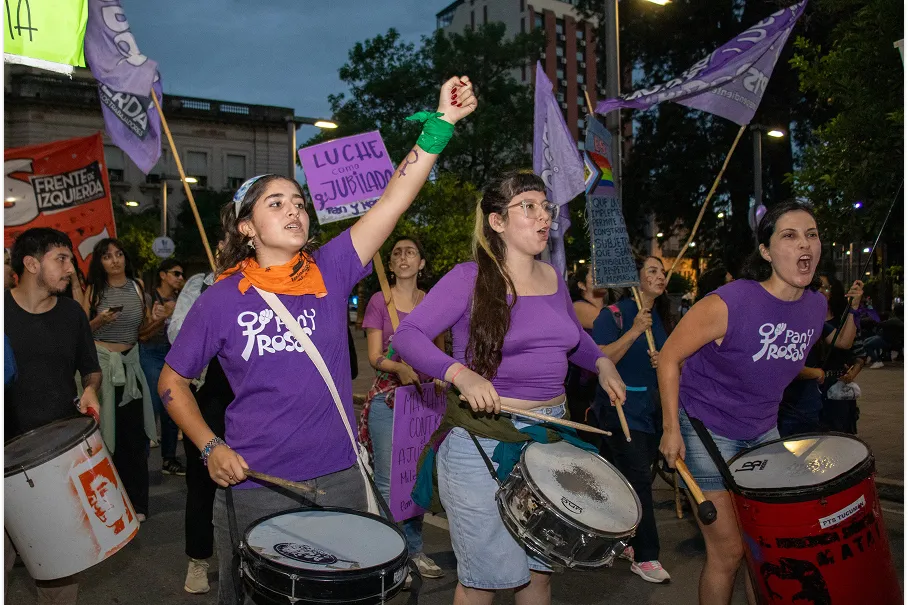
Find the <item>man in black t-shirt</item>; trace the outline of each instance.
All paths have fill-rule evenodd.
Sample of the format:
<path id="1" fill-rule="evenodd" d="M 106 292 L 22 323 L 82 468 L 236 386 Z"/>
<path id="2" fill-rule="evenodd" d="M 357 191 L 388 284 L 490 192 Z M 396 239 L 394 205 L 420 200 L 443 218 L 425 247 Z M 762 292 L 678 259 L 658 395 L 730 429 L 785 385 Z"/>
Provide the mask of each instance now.
<path id="1" fill-rule="evenodd" d="M 55 421 L 87 413 L 89 407 L 100 413 L 98 391 L 101 384 L 101 370 L 86 314 L 74 300 L 58 296 L 69 284 L 74 270 L 72 244 L 67 234 L 49 228 L 33 228 L 22 233 L 14 242 L 11 255 L 11 265 L 18 277 L 18 285 L 5 293 L 5 312 L 4 331 L 9 340 L 17 366 L 17 377 L 5 390 L 6 438 L 13 437 Z M 75 603 L 79 585 L 71 577 L 47 582 L 37 581 L 39 603 Z M 75 371 L 80 372 L 83 389 L 78 408 L 73 404 L 77 393 Z M 10 545 L 6 542 L 7 566 L 11 568 Z"/>

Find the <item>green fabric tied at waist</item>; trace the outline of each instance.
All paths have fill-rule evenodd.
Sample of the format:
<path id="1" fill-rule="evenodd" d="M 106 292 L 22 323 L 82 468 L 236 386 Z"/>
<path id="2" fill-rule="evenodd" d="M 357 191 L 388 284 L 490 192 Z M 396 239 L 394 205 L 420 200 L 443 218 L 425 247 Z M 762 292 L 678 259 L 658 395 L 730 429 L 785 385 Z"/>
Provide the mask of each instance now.
<path id="1" fill-rule="evenodd" d="M 476 436 L 500 441 L 493 452 L 492 460 L 499 465 L 496 473 L 499 481 L 504 481 L 520 459 L 523 448 L 528 442 L 553 443 L 563 440 L 582 449 L 597 453 L 594 446 L 580 439 L 574 429 L 548 423 L 532 425 L 518 430 L 508 417 L 474 413 L 470 407 L 459 399 L 459 392 L 452 387 L 448 391 L 445 415 L 423 451 L 417 464 L 417 478 L 411 493 L 412 500 L 421 507 L 434 513 L 441 513 L 443 509 L 438 494 L 437 470 L 436 459 L 439 448 L 452 429 L 459 427 Z"/>
<path id="2" fill-rule="evenodd" d="M 153 408 L 148 385 L 140 363 L 139 346 L 135 346 L 126 354 L 112 352 L 106 348 L 96 344 L 96 348 L 102 375 L 102 381 L 99 393 L 101 436 L 110 454 L 114 454 L 116 443 L 115 435 L 116 408 L 136 399 L 142 399 L 144 432 L 149 440 L 155 439 L 157 433 Z M 114 402 L 116 387 L 123 387 L 123 395 L 120 401 Z M 83 391 L 80 385 L 79 394 Z"/>

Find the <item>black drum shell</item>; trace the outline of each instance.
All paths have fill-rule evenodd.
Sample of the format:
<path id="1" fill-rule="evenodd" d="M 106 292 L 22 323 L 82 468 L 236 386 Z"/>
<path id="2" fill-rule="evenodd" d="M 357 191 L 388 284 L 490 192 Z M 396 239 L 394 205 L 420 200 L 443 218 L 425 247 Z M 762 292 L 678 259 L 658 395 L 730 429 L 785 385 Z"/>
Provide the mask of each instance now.
<path id="1" fill-rule="evenodd" d="M 291 603 L 305 605 L 345 604 L 358 605 L 370 605 L 388 602 L 404 587 L 409 559 L 405 535 L 397 526 L 380 517 L 356 510 L 337 507 L 320 508 L 302 507 L 265 516 L 252 522 L 246 530 L 240 552 L 242 575 L 248 594 L 257 605 L 287 605 Z M 336 512 L 367 517 L 394 529 L 401 538 L 404 548 L 400 554 L 384 564 L 362 569 L 326 571 L 305 570 L 281 564 L 262 556 L 246 546 L 249 532 L 257 525 L 273 517 L 311 510 L 322 512 Z M 395 575 L 399 575 L 401 579 L 394 583 Z M 290 599 L 295 594 L 295 600 Z"/>

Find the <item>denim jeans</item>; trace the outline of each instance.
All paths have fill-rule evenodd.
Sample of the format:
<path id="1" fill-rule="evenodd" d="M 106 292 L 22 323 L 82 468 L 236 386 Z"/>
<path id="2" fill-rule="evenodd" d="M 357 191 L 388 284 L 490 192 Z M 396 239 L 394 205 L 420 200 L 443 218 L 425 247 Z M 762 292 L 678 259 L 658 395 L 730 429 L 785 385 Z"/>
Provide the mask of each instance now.
<path id="1" fill-rule="evenodd" d="M 863 340 L 863 347 L 873 363 L 881 361 L 884 350 L 889 350 L 889 345 L 880 335 L 875 335 Z"/>
<path id="2" fill-rule="evenodd" d="M 386 394 L 375 395 L 371 403 L 368 422 L 373 446 L 374 466 L 374 476 L 375 482 L 381 494 L 390 508 L 390 476 L 392 456 L 393 411 L 386 403 Z M 421 553 L 423 549 L 423 539 L 422 534 L 423 516 L 419 515 L 406 520 L 400 524 L 406 536 L 408 551 L 411 556 Z"/>
<path id="3" fill-rule="evenodd" d="M 164 460 L 175 458 L 176 452 L 178 428 L 174 421 L 170 418 L 159 397 L 157 385 L 165 363 L 165 358 L 170 349 L 170 344 L 146 344 L 140 343 L 140 363 L 148 384 L 152 402 L 156 415 L 160 416 L 161 428 L 161 455 Z"/>

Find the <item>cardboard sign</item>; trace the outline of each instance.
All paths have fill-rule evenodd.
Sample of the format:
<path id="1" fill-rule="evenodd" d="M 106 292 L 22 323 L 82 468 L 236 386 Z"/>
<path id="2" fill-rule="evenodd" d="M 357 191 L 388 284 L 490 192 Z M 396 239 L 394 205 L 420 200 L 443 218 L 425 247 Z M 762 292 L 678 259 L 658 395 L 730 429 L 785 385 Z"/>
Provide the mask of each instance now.
<path id="1" fill-rule="evenodd" d="M 76 259 L 82 271 L 87 274 L 89 261 L 94 245 L 103 238 L 116 237 L 109 183 L 101 133 L 92 136 L 5 150 L 4 215 L 4 245 L 9 248 L 19 234 L 32 227 L 50 227 L 64 232 L 71 238 Z"/>
<path id="2" fill-rule="evenodd" d="M 595 287 L 626 287 L 639 285 L 639 274 L 636 268 L 620 203 L 618 199 L 613 176 L 611 157 L 611 135 L 596 118 L 589 116 L 587 120 L 586 152 L 591 162 L 595 164 L 599 171 L 599 179 L 587 196 L 586 215 L 591 245 L 591 259 Z"/>
<path id="3" fill-rule="evenodd" d="M 362 215 L 377 202 L 394 173 L 394 168 L 379 132 L 373 131 L 299 149 L 299 155 L 319 223 L 323 224 L 356 217 Z"/>
<path id="4" fill-rule="evenodd" d="M 392 442 L 392 454 L 390 484 L 390 508 L 395 521 L 399 522 L 426 512 L 411 500 L 411 493 L 416 480 L 418 459 L 432 435 L 440 424 L 446 408 L 446 393 L 436 394 L 434 383 L 421 384 L 423 396 L 419 395 L 414 386 L 398 387 L 395 391 Z"/>

